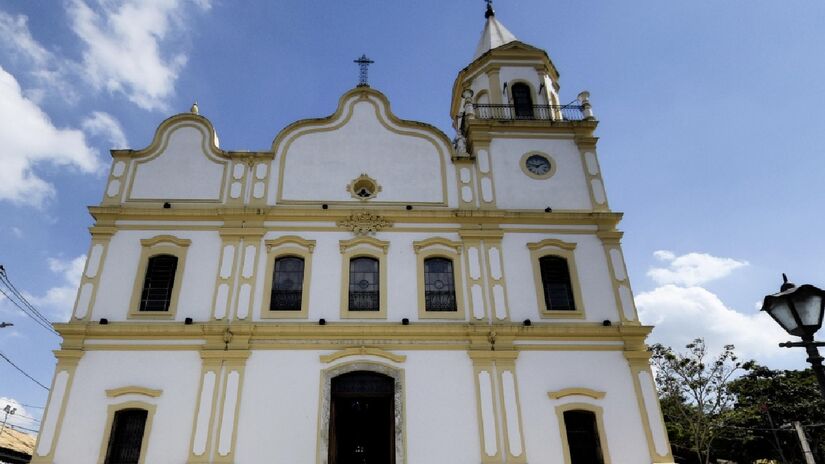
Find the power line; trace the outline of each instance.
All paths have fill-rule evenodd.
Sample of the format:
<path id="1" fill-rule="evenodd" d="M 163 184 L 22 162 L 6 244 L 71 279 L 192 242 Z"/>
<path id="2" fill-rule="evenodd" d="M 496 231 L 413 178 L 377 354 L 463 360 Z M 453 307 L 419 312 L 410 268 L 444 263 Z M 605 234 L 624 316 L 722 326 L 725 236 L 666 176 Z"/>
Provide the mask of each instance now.
<path id="1" fill-rule="evenodd" d="M 44 385 L 35 379 L 19 367 L 13 362 L 4 354 L 0 351 L 0 356 L 7 362 L 17 370 L 25 376 L 49 392 L 49 388 Z"/>
<path id="2" fill-rule="evenodd" d="M 54 330 L 50 321 L 33 305 L 32 305 L 10 280 L 4 267 L 0 264 L 0 284 L 6 287 L 7 292 L 0 289 L 1 293 L 20 309 L 40 325 L 53 333 L 58 334 Z M 17 301 L 8 294 L 10 293 L 19 301 Z"/>
<path id="3" fill-rule="evenodd" d="M 13 299 L 0 287 L 0 294 L 2 294 L 13 304 L 25 314 L 32 319 L 40 326 L 45 329 L 57 335 L 57 332 L 52 328 L 50 324 L 46 324 L 42 322 L 35 316 L 30 313 L 29 310 Z"/>

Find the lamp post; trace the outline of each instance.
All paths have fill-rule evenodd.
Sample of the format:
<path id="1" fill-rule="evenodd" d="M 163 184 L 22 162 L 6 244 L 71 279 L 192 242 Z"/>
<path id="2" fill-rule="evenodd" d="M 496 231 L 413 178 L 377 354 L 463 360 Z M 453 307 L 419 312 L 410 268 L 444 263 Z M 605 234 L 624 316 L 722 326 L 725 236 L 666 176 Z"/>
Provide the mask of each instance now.
<path id="1" fill-rule="evenodd" d="M 811 364 L 819 385 L 823 399 L 825 399 L 825 368 L 823 368 L 823 358 L 816 347 L 825 346 L 825 342 L 815 341 L 813 336 L 822 325 L 825 308 L 825 291 L 812 285 L 807 284 L 797 287 L 788 281 L 787 277 L 783 273 L 783 283 L 778 294 L 767 295 L 764 299 L 762 310 L 767 312 L 780 326 L 790 334 L 801 338 L 802 342 L 790 342 L 780 343 L 779 347 L 804 347 L 808 355 L 807 361 Z"/>

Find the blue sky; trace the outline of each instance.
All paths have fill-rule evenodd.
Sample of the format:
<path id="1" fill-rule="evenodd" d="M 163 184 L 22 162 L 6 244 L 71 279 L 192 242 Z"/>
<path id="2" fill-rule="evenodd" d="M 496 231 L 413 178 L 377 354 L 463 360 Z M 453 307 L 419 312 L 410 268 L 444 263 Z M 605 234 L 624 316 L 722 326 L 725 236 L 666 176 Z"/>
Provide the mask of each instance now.
<path id="1" fill-rule="evenodd" d="M 787 339 L 754 306 L 767 293 L 776 291 L 783 271 L 798 283 L 825 284 L 825 259 L 823 206 L 825 75 L 825 3 L 796 1 L 782 3 L 747 0 L 654 1 L 497 0 L 497 18 L 522 41 L 547 50 L 561 74 L 561 100 L 572 101 L 580 90 L 589 89 L 599 122 L 599 154 L 612 209 L 625 212 L 623 247 L 643 320 L 659 325 L 652 339 L 679 346 L 694 337 L 705 336 L 711 344 L 735 343 L 742 354 L 774 367 L 804 368 L 804 353 L 776 348 L 775 342 Z M 111 147 L 146 147 L 157 125 L 169 115 L 187 110 L 194 100 L 217 128 L 224 149 L 268 149 L 278 130 L 298 119 L 332 114 L 339 96 L 357 83 L 357 68 L 351 61 L 363 53 L 374 59 L 369 83 L 389 97 L 397 116 L 432 123 L 450 135 L 449 102 L 454 77 L 471 59 L 484 22 L 482 0 L 240 2 L 225 0 L 73 0 L 42 2 L 0 0 L 0 259 L 12 281 L 51 319 L 66 320 L 89 241 L 87 206 L 100 202 Z M 0 301 L 0 320 L 16 323 L 0 331 L 0 350 L 42 383 L 50 382 L 58 340 L 20 315 L 7 301 Z M 0 397 L 35 406 L 44 405 L 47 393 L 3 363 L 0 367 Z M 28 406 L 20 411 L 37 418 L 42 411 Z M 37 429 L 37 422 L 23 419 L 19 424 Z"/>

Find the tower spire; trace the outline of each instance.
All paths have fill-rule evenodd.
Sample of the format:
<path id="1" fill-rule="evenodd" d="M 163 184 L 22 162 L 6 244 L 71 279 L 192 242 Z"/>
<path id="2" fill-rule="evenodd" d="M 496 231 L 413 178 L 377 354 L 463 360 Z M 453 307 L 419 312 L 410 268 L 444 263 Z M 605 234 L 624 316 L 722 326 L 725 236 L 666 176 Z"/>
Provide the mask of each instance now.
<path id="1" fill-rule="evenodd" d="M 491 16 L 495 16 L 495 12 L 492 5 L 493 1 L 494 0 L 485 0 L 486 4 L 487 4 L 485 14 L 485 18 L 490 18 Z"/>

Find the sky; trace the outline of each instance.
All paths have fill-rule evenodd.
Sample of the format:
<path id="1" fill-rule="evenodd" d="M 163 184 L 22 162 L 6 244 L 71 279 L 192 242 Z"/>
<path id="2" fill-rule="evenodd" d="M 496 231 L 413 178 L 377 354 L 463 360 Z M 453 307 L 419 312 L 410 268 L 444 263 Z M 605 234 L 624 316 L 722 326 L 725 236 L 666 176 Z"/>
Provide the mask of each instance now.
<path id="1" fill-rule="evenodd" d="M 825 109 L 825 3 L 812 1 L 715 0 L 618 2 L 609 0 L 495 0 L 497 18 L 521 41 L 546 50 L 560 72 L 561 97 L 566 103 L 586 88 L 598 119 L 599 157 L 612 210 L 623 212 L 623 248 L 642 322 L 657 325 L 649 341 L 682 347 L 695 337 L 704 337 L 712 348 L 734 343 L 738 354 L 774 368 L 805 368 L 804 352 L 776 347 L 788 338 L 759 308 L 764 295 L 778 291 L 783 271 L 795 282 L 825 286 L 825 260 L 823 200 Z M 112 148 L 147 147 L 159 122 L 174 114 L 187 111 L 194 101 L 216 127 L 224 150 L 267 150 L 280 129 L 298 119 L 331 115 L 340 95 L 357 84 L 357 66 L 351 62 L 365 52 L 376 63 L 370 67 L 370 85 L 388 96 L 396 116 L 431 123 L 453 137 L 449 114 L 451 88 L 458 71 L 469 63 L 484 25 L 483 0 L 316 0 L 294 1 L 164 0 L 82 0 L 24 1 L 0 0 L 0 259 L 11 281 L 52 321 L 68 320 L 89 243 L 87 206 L 100 203 Z M 0 320 L 16 324 L 0 330 L 0 351 L 39 382 L 50 384 L 59 339 L 30 321 L 0 296 Z M 4 362 L 0 362 L 0 407 L 11 402 L 19 409 L 9 422 L 36 430 L 48 393 Z"/>

